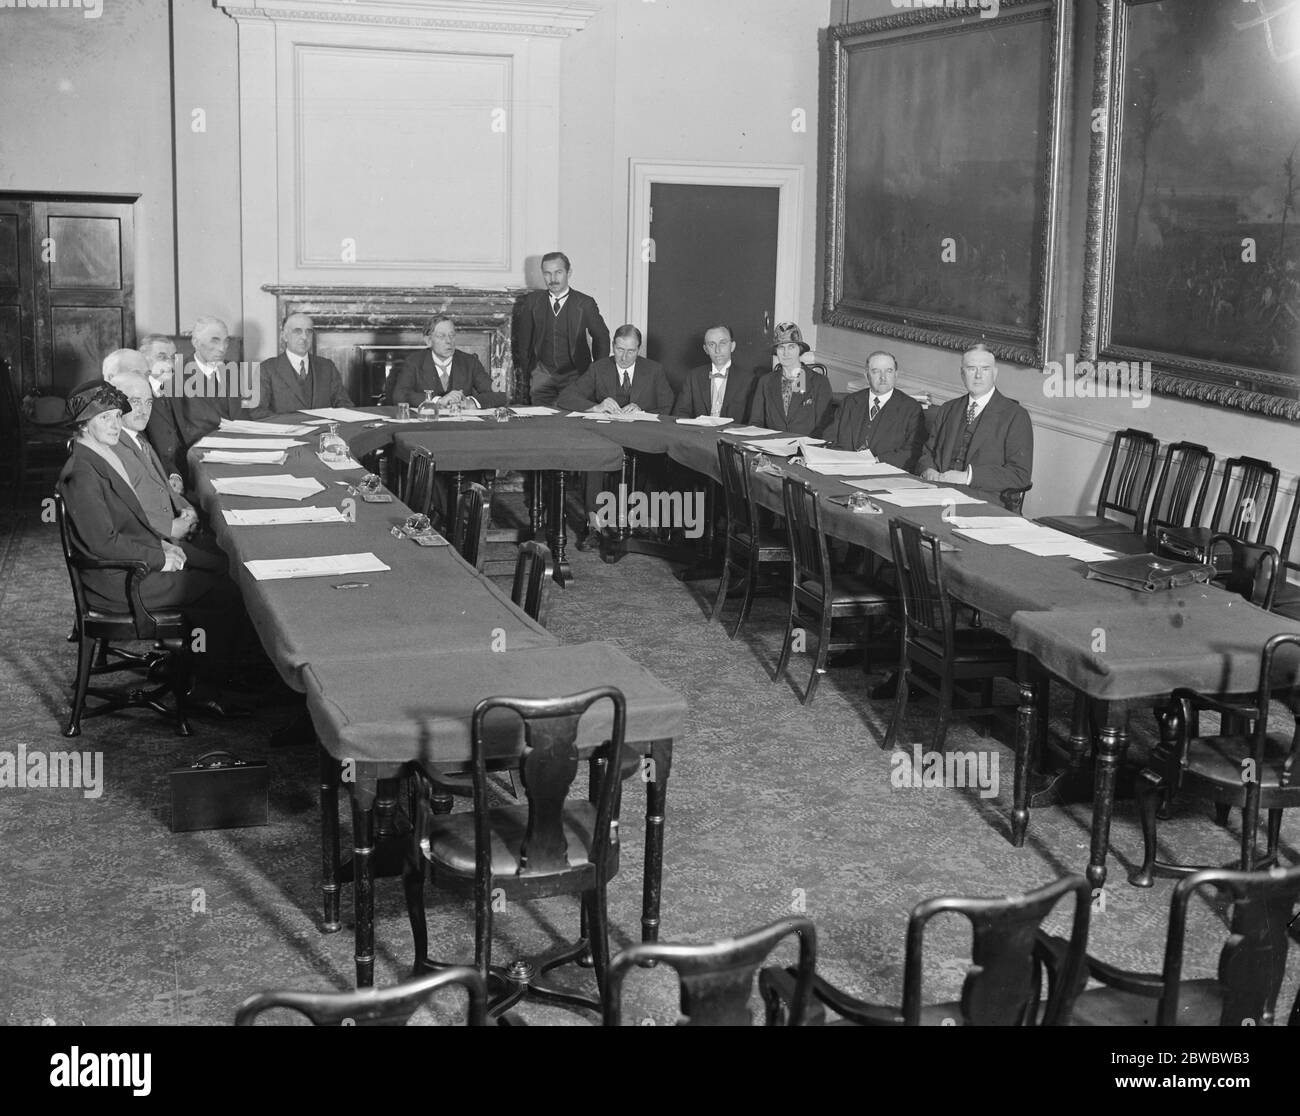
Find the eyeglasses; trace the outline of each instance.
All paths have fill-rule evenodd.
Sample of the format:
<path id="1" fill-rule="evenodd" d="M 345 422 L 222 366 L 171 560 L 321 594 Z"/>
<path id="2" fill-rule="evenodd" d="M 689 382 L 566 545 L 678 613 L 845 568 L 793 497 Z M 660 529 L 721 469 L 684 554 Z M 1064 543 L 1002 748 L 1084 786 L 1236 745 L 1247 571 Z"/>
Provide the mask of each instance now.
<path id="1" fill-rule="evenodd" d="M 148 397 L 128 397 L 128 401 L 131 405 L 133 410 L 140 409 L 153 406 L 154 399 L 149 395 Z"/>

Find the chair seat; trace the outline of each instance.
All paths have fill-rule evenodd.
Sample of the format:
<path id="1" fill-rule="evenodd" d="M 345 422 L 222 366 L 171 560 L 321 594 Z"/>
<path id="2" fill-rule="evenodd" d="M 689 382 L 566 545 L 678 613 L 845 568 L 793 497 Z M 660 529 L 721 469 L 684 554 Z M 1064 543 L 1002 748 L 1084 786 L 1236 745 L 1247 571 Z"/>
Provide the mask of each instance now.
<path id="1" fill-rule="evenodd" d="M 958 664 L 990 661 L 1005 659 L 1014 666 L 1016 653 L 1005 636 L 985 628 L 965 628 L 954 631 L 954 662 Z M 909 641 L 933 655 L 942 658 L 943 650 L 941 642 L 914 631 Z"/>
<path id="2" fill-rule="evenodd" d="M 1115 533 L 1097 533 L 1087 537 L 1088 542 L 1124 555 L 1135 555 L 1148 553 L 1150 549 L 1146 537 L 1129 531 L 1124 531 Z"/>
<path id="3" fill-rule="evenodd" d="M 791 555 L 788 538 L 777 532 L 760 528 L 757 534 L 757 545 L 760 552 L 760 559 L 766 561 L 790 561 Z M 751 549 L 754 545 L 753 533 L 743 530 L 734 532 L 731 537 L 740 546 L 745 549 Z"/>
<path id="4" fill-rule="evenodd" d="M 1224 785 L 1244 797 L 1243 769 L 1242 762 L 1250 752 L 1241 736 L 1210 736 L 1195 738 L 1188 744 L 1185 774 Z M 1282 782 L 1284 764 L 1290 753 L 1291 741 L 1279 735 L 1269 734 L 1266 739 L 1263 765 L 1255 775 L 1261 791 L 1284 789 L 1300 800 L 1300 783 L 1283 789 Z"/>
<path id="5" fill-rule="evenodd" d="M 1282 579 L 1278 584 L 1276 589 L 1272 611 L 1277 614 L 1296 620 L 1300 620 L 1300 585 L 1293 584 Z"/>
<path id="6" fill-rule="evenodd" d="M 130 613 L 107 612 L 88 608 L 82 620 L 87 634 L 95 638 L 134 640 L 140 638 L 134 619 Z M 156 634 L 149 637 L 159 639 L 184 636 L 186 632 L 184 616 L 180 611 L 162 611 L 152 613 L 157 622 Z"/>
<path id="7" fill-rule="evenodd" d="M 1077 516 L 1052 516 L 1038 518 L 1037 523 L 1079 537 L 1086 538 L 1100 534 L 1116 534 L 1123 533 L 1134 534 L 1123 523 L 1104 517 L 1085 515 Z"/>
<path id="8" fill-rule="evenodd" d="M 427 857 L 450 874 L 471 879 L 475 872 L 475 814 L 468 812 L 433 816 L 429 824 Z M 494 876 L 512 876 L 519 873 L 520 865 L 514 851 L 520 847 L 527 827 L 529 809 L 527 805 L 493 808 L 490 812 L 492 872 Z M 563 827 L 567 842 L 567 855 L 571 868 L 589 863 L 592 837 L 596 821 L 596 807 L 587 801 L 570 800 L 564 806 Z"/>
<path id="9" fill-rule="evenodd" d="M 848 572 L 834 572 L 830 604 L 837 617 L 852 615 L 877 615 L 892 608 L 898 598 L 897 590 L 856 573 Z M 823 591 L 822 583 L 813 579 L 806 579 L 799 584 L 802 590 L 820 599 Z"/>
<path id="10" fill-rule="evenodd" d="M 1071 1021 L 1072 1026 L 1154 1026 L 1159 1002 L 1156 998 L 1109 988 L 1098 988 L 1083 992 L 1075 1001 Z M 1217 1026 L 1221 1017 L 1222 993 L 1218 980 L 1202 979 L 1183 982 L 1180 986 L 1177 1017 L 1179 1025 Z"/>

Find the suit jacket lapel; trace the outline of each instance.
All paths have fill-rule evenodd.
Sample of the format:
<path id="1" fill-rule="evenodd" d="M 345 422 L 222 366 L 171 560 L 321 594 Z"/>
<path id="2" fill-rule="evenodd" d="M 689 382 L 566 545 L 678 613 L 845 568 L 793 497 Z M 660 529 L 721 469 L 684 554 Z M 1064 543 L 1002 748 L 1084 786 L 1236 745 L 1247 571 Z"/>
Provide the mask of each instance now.
<path id="1" fill-rule="evenodd" d="M 151 535 L 158 537 L 152 526 L 148 522 L 139 499 L 129 484 L 105 461 L 98 459 L 98 455 L 92 450 L 83 449 L 92 466 L 107 480 L 110 487 L 134 517 Z"/>

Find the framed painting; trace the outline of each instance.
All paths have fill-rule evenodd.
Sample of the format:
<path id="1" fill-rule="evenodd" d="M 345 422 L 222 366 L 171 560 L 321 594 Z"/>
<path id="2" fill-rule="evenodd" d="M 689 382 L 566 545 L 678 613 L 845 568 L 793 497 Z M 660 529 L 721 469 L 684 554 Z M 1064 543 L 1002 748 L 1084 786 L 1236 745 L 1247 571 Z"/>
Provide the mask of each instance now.
<path id="1" fill-rule="evenodd" d="M 1098 28 L 1081 348 L 1088 359 L 1147 362 L 1155 391 L 1285 419 L 1300 420 L 1300 90 L 1300 6 L 1275 0 L 1100 0 Z"/>
<path id="2" fill-rule="evenodd" d="M 823 62 L 823 194 L 826 240 L 821 322 L 961 350 L 980 340 L 1003 358 L 1039 367 L 1049 347 L 1050 304 L 1058 233 L 1063 109 L 1070 70 L 1066 62 L 1074 8 L 1072 1 L 1004 0 L 999 4 L 964 4 L 910 8 L 891 16 L 835 27 L 827 32 Z"/>

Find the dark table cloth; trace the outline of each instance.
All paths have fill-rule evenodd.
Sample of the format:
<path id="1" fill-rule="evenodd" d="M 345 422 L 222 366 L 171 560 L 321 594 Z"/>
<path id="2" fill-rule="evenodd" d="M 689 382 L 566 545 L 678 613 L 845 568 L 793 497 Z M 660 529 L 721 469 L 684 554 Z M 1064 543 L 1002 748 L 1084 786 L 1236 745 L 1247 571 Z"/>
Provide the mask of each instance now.
<path id="1" fill-rule="evenodd" d="M 399 425 L 394 441 L 397 460 L 408 463 L 413 446 L 427 450 L 434 455 L 439 472 L 508 468 L 520 470 L 608 471 L 618 469 L 624 460 L 620 447 L 574 420 L 540 417 L 514 419 L 507 423 L 486 422 L 482 424 L 444 424 L 444 429 L 413 432 Z"/>

